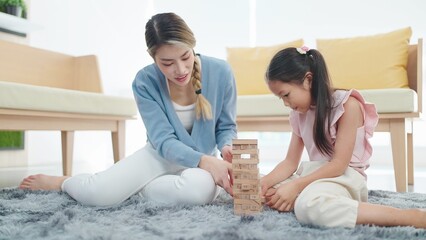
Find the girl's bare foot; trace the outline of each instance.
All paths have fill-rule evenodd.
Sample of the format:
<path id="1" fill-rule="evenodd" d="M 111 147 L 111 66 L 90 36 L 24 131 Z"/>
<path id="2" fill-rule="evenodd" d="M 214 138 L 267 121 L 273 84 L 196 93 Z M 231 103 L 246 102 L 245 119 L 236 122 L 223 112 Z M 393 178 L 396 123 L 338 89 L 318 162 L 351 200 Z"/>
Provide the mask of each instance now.
<path id="1" fill-rule="evenodd" d="M 23 180 L 19 186 L 20 189 L 39 190 L 61 190 L 61 186 L 64 181 L 64 180 L 68 178 L 68 176 L 52 176 L 41 174 L 36 174 L 38 175 L 33 175 L 29 176 Z"/>

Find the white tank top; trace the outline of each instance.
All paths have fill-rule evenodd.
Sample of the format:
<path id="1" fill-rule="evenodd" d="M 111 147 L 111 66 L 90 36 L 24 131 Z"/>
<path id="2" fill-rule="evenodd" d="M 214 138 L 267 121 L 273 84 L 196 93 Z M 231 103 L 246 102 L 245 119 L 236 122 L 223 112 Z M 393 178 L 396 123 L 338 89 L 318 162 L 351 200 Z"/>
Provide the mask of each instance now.
<path id="1" fill-rule="evenodd" d="M 184 106 L 178 104 L 172 101 L 174 108 L 178 116 L 178 117 L 185 128 L 190 134 L 195 120 L 195 103 L 190 105 Z"/>

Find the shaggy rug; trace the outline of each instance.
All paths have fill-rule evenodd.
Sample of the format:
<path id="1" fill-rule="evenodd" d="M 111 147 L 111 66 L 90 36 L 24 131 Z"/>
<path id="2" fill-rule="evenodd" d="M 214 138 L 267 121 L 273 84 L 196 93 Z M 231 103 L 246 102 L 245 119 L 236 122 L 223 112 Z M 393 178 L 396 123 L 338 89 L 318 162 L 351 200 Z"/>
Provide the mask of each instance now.
<path id="1" fill-rule="evenodd" d="M 275 239 L 295 239 L 299 240 L 320 239 L 332 240 L 369 239 L 426 239 L 426 230 L 409 227 L 393 227 L 359 226 L 353 229 L 339 228 L 319 228 L 298 223 L 293 213 L 279 213 L 266 207 L 262 213 L 251 217 L 241 217 L 233 214 L 233 200 L 223 191 L 213 203 L 202 206 L 162 206 L 145 200 L 136 195 L 119 205 L 109 208 L 90 207 L 81 205 L 62 192 L 55 192 L 39 191 L 33 192 L 12 188 L 0 189 L 0 239 L 138 239 Z M 378 203 L 403 208 L 426 208 L 426 194 L 412 193 L 400 193 L 374 190 L 369 192 L 369 202 Z"/>

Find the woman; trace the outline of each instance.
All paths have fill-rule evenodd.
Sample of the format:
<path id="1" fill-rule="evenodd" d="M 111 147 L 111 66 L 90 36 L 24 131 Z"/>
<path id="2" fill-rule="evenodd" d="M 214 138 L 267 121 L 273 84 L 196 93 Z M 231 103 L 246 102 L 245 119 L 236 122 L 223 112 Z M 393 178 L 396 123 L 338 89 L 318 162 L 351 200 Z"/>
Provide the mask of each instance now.
<path id="1" fill-rule="evenodd" d="M 133 83 L 133 92 L 146 129 L 148 142 L 144 147 L 132 155 L 121 160 L 105 171 L 94 174 L 84 174 L 73 176 L 61 176 L 33 175 L 24 179 L 19 187 L 25 189 L 62 190 L 81 203 L 89 205 L 106 206 L 117 204 L 137 193 L 148 199 L 167 204 L 205 204 L 213 201 L 218 194 L 217 185 L 225 189 L 228 193 L 232 194 L 230 175 L 232 154 L 231 149 L 232 139 L 236 138 L 236 90 L 234 78 L 230 67 L 225 61 L 195 53 L 193 49 L 196 43 L 193 33 L 184 21 L 174 13 L 162 13 L 153 16 L 146 24 L 145 35 L 148 51 L 155 63 L 147 66 L 138 72 Z M 217 148 L 225 161 L 216 157 Z"/>

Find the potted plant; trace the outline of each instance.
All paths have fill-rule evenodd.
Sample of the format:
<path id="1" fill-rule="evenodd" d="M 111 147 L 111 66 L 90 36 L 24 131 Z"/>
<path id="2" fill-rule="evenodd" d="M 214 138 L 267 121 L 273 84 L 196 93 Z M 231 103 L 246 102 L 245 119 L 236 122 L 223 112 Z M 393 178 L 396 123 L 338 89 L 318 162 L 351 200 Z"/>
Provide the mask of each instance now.
<path id="1" fill-rule="evenodd" d="M 5 13 L 6 11 L 5 7 L 4 4 L 5 6 L 5 1 L 4 0 L 0 0 L 0 12 L 1 12 Z"/>
<path id="2" fill-rule="evenodd" d="M 19 17 L 23 17 L 26 18 L 26 11 L 27 9 L 24 0 L 0 0 L 0 11 Z"/>

